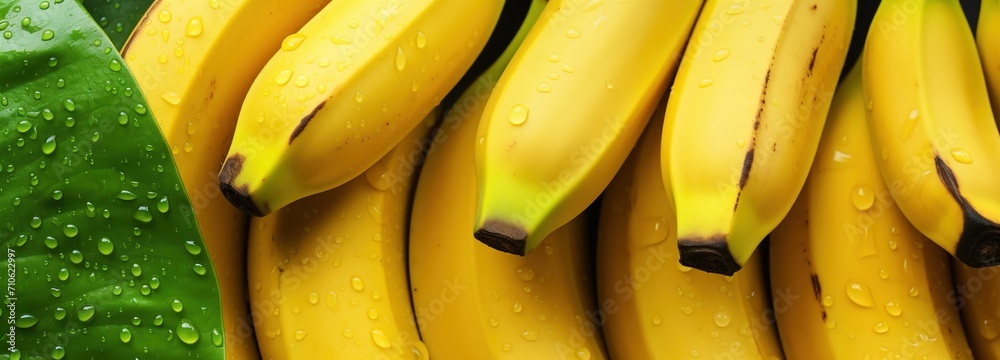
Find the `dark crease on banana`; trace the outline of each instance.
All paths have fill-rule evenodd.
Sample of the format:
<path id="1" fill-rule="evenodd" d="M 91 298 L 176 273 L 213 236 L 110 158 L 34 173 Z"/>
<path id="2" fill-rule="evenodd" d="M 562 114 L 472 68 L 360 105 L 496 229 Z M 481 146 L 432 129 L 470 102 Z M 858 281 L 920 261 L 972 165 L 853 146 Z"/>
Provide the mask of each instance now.
<path id="1" fill-rule="evenodd" d="M 1000 264 L 1000 225 L 982 216 L 979 212 L 975 210 L 961 194 L 957 180 L 952 170 L 941 158 L 939 154 L 935 154 L 935 164 L 938 176 L 949 193 L 961 208 L 963 219 L 963 229 L 958 240 L 954 255 L 968 266 L 978 268 Z"/>
<path id="2" fill-rule="evenodd" d="M 818 278 L 818 275 L 814 273 L 811 273 L 810 276 L 814 295 L 816 299 L 816 300 L 820 300 L 822 291 L 821 290 L 821 285 Z"/>
<path id="3" fill-rule="evenodd" d="M 327 101 L 324 101 L 319 104 L 308 114 L 300 120 L 299 124 L 295 127 L 289 138 L 289 144 L 291 144 L 294 139 L 297 138 L 308 124 L 315 116 L 325 105 Z"/>
<path id="4" fill-rule="evenodd" d="M 743 165 L 738 185 L 739 189 L 734 204 L 733 209 L 734 213 L 738 207 L 740 198 L 742 191 L 748 180 L 752 166 L 756 144 L 757 132 L 761 124 L 761 119 L 766 103 L 767 88 L 770 78 L 771 68 L 769 67 L 767 72 L 761 89 L 760 104 L 754 120 L 753 129 L 753 135 L 750 142 L 749 147 L 744 158 Z M 773 67 L 773 57 L 771 64 Z"/>

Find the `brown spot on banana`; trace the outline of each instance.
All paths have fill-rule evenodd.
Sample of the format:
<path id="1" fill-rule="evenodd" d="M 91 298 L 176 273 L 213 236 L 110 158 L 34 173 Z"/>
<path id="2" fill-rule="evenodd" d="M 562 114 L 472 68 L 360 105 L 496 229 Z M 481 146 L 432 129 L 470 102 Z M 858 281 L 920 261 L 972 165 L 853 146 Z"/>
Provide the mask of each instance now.
<path id="1" fill-rule="evenodd" d="M 527 232 L 524 228 L 519 225 L 503 220 L 490 219 L 485 221 L 484 225 L 474 232 L 474 237 L 481 242 L 491 248 L 504 252 L 521 256 L 525 255 Z"/>
<path id="2" fill-rule="evenodd" d="M 727 235 L 723 234 L 719 234 L 708 237 L 691 237 L 678 239 L 679 261 L 682 265 L 701 270 L 706 272 L 731 276 L 737 271 L 741 269 L 741 265 L 737 263 L 728 248 Z"/>
<path id="3" fill-rule="evenodd" d="M 984 217 L 973 208 L 961 194 L 959 186 L 952 170 L 941 158 L 939 154 L 935 154 L 935 164 L 938 176 L 949 193 L 961 208 L 963 219 L 963 228 L 956 245 L 955 256 L 961 261 L 972 268 L 981 268 L 1000 264 L 1000 225 Z"/>
<path id="4" fill-rule="evenodd" d="M 821 290 L 821 285 L 817 274 L 811 272 L 810 276 L 814 295 L 816 299 L 816 300 L 820 300 L 822 291 Z"/>
<path id="5" fill-rule="evenodd" d="M 293 130 L 289 138 L 289 145 L 293 142 L 295 138 L 297 138 L 308 124 L 315 116 L 325 105 L 327 101 L 323 101 L 316 106 L 311 112 L 301 119 L 299 123 Z"/>
<path id="6" fill-rule="evenodd" d="M 263 216 L 263 212 L 250 198 L 247 183 L 240 186 L 234 186 L 233 181 L 241 173 L 245 157 L 239 153 L 235 153 L 227 158 L 218 177 L 220 189 L 225 198 L 235 207 L 248 214 L 254 216 L 259 217 Z"/>
<path id="7" fill-rule="evenodd" d="M 771 68 L 769 67 L 763 84 L 761 88 L 761 92 L 758 109 L 755 115 L 753 126 L 753 134 L 751 138 L 750 144 L 745 156 L 738 185 L 739 189 L 734 203 L 733 210 L 735 212 L 738 206 L 742 190 L 745 186 L 749 177 L 753 162 L 756 144 L 757 132 L 761 124 L 761 120 L 766 102 L 767 87 L 770 79 Z M 773 67 L 773 57 L 771 65 Z"/>

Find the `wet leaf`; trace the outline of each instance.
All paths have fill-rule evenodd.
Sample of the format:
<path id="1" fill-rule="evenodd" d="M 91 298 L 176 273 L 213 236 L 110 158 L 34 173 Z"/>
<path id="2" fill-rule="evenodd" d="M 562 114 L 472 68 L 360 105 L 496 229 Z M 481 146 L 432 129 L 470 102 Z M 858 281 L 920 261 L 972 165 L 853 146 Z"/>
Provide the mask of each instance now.
<path id="1" fill-rule="evenodd" d="M 152 4 L 153 0 L 79 0 L 103 29 L 111 40 L 115 48 L 121 49 L 132 31 L 140 21 L 146 11 Z"/>
<path id="2" fill-rule="evenodd" d="M 223 333 L 217 280 L 170 152 L 136 83 L 102 30 L 77 1 L 52 1 L 45 10 L 39 5 L 42 0 L 0 1 L 0 186 L 0 238 L 5 244 L 7 267 L 2 278 L 5 284 L 3 318 L 14 321 L 14 339 L 0 350 L 0 358 L 43 359 L 179 359 L 183 358 L 222 359 L 225 347 L 213 345 L 212 330 Z M 9 355 L 13 347 L 18 355 Z"/>

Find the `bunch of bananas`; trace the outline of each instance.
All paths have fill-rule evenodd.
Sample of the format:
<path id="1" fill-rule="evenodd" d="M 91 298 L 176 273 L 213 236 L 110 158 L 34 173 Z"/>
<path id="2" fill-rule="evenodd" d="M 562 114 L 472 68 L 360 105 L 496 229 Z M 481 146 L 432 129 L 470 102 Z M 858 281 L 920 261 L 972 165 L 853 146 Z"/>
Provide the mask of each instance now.
<path id="1" fill-rule="evenodd" d="M 843 0 L 474 0 L 156 0 L 122 50 L 171 148 L 219 278 L 228 359 L 605 359 L 737 359 L 1000 358 L 1000 280 L 992 280 L 1000 262 L 1000 189 L 989 174 L 1000 174 L 1000 137 L 992 109 L 1000 107 L 1000 0 L 983 0 L 975 35 L 958 0 L 883 0 L 870 23 L 859 21 L 857 3 Z M 864 50 L 856 65 L 847 59 L 851 47 Z M 852 43 L 855 30 L 868 36 Z"/>

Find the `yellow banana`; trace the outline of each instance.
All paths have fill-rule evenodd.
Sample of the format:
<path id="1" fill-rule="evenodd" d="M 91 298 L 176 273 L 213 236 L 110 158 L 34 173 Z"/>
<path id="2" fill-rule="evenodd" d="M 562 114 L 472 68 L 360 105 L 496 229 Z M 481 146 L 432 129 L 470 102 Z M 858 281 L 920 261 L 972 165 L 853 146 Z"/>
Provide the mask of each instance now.
<path id="1" fill-rule="evenodd" d="M 252 215 L 263 216 L 296 200 L 343 184 L 366 170 L 400 141 L 455 85 L 483 48 L 499 17 L 505 0 L 454 1 L 450 0 L 346 0 L 332 2 L 296 33 L 288 36 L 254 81 L 241 110 L 232 145 L 219 177 L 222 192 L 232 204 Z"/>
<path id="2" fill-rule="evenodd" d="M 791 207 L 806 178 L 846 55 L 855 21 L 856 2 L 840 0 L 780 0 L 768 2 L 709 0 L 701 14 L 679 69 L 667 110 L 663 137 L 672 136 L 671 145 L 662 147 L 661 165 L 665 178 L 669 176 L 677 211 L 677 229 L 681 263 L 704 271 L 730 275 L 739 270 L 767 234 L 775 228 Z"/>
<path id="3" fill-rule="evenodd" d="M 596 314 L 584 222 L 579 218 L 553 232 L 544 243 L 545 250 L 521 257 L 498 252 L 475 240 L 469 233 L 474 221 L 477 195 L 473 158 L 478 120 L 494 84 L 545 2 L 534 0 L 527 20 L 505 52 L 458 100 L 435 135 L 434 144 L 422 169 L 412 211 L 409 254 L 410 280 L 415 312 L 422 337 L 433 359 L 605 359 L 606 355 L 598 328 L 589 316 Z"/>
<path id="4" fill-rule="evenodd" d="M 478 131 L 480 136 L 475 151 L 476 172 L 480 191 L 474 236 L 492 248 L 519 255 L 530 253 L 549 233 L 576 217 L 596 199 L 611 180 L 631 150 L 671 77 L 702 0 L 636 1 L 590 1 L 552 0 L 500 79 L 496 90 L 487 103 Z"/>
<path id="5" fill-rule="evenodd" d="M 230 205 L 219 192 L 217 174 L 229 147 L 240 106 L 251 84 L 252 74 L 256 74 L 279 47 L 283 38 L 298 29 L 330 0 L 299 0 L 278 2 L 266 0 L 156 0 L 123 48 L 123 58 L 134 75 L 172 151 L 219 280 L 223 307 L 227 359 L 241 360 L 259 357 L 247 304 L 245 248 L 246 249 L 247 216 Z"/>
<path id="6" fill-rule="evenodd" d="M 866 119 L 860 65 L 856 65 L 838 89 L 810 175 L 797 201 L 786 218 L 770 236 L 771 284 L 774 292 L 786 294 L 790 301 L 775 304 L 776 318 L 785 354 L 791 359 L 972 359 L 954 300 L 947 295 L 953 288 L 948 254 L 926 238 L 910 224 L 893 202 L 879 172 L 876 153 L 872 149 Z"/>
<path id="7" fill-rule="evenodd" d="M 428 359 L 428 353 L 419 336 L 410 301 L 406 260 L 408 223 L 415 168 L 421 159 L 425 139 L 439 112 L 434 110 L 411 134 L 365 173 L 340 187 L 296 201 L 285 208 L 266 217 L 252 219 L 248 260 L 251 304 L 263 359 Z"/>
<path id="8" fill-rule="evenodd" d="M 982 69 L 971 31 L 958 0 L 929 0 L 914 2 L 902 0 L 885 0 L 880 5 L 868 35 L 863 58 L 863 81 L 869 127 L 882 176 L 900 210 L 919 231 L 967 265 L 981 267 L 1000 264 L 1000 189 L 994 182 L 1000 174 L 1000 139 L 990 105 Z"/>
<path id="9" fill-rule="evenodd" d="M 604 194 L 599 229 L 597 264 L 597 278 L 598 298 L 607 319 L 602 329 L 609 352 L 613 358 L 630 359 L 768 359 L 783 358 L 769 305 L 764 264 L 760 255 L 751 257 L 742 271 L 732 277 L 695 271 L 678 263 L 675 223 L 671 195 L 664 190 L 664 183 L 659 167 L 664 104 L 654 114 L 633 152 Z"/>
<path id="10" fill-rule="evenodd" d="M 977 47 L 983 70 L 984 71 L 991 100 L 992 108 L 995 113 L 1000 107 L 1000 0 L 981 0 L 981 4 L 975 37 Z"/>

